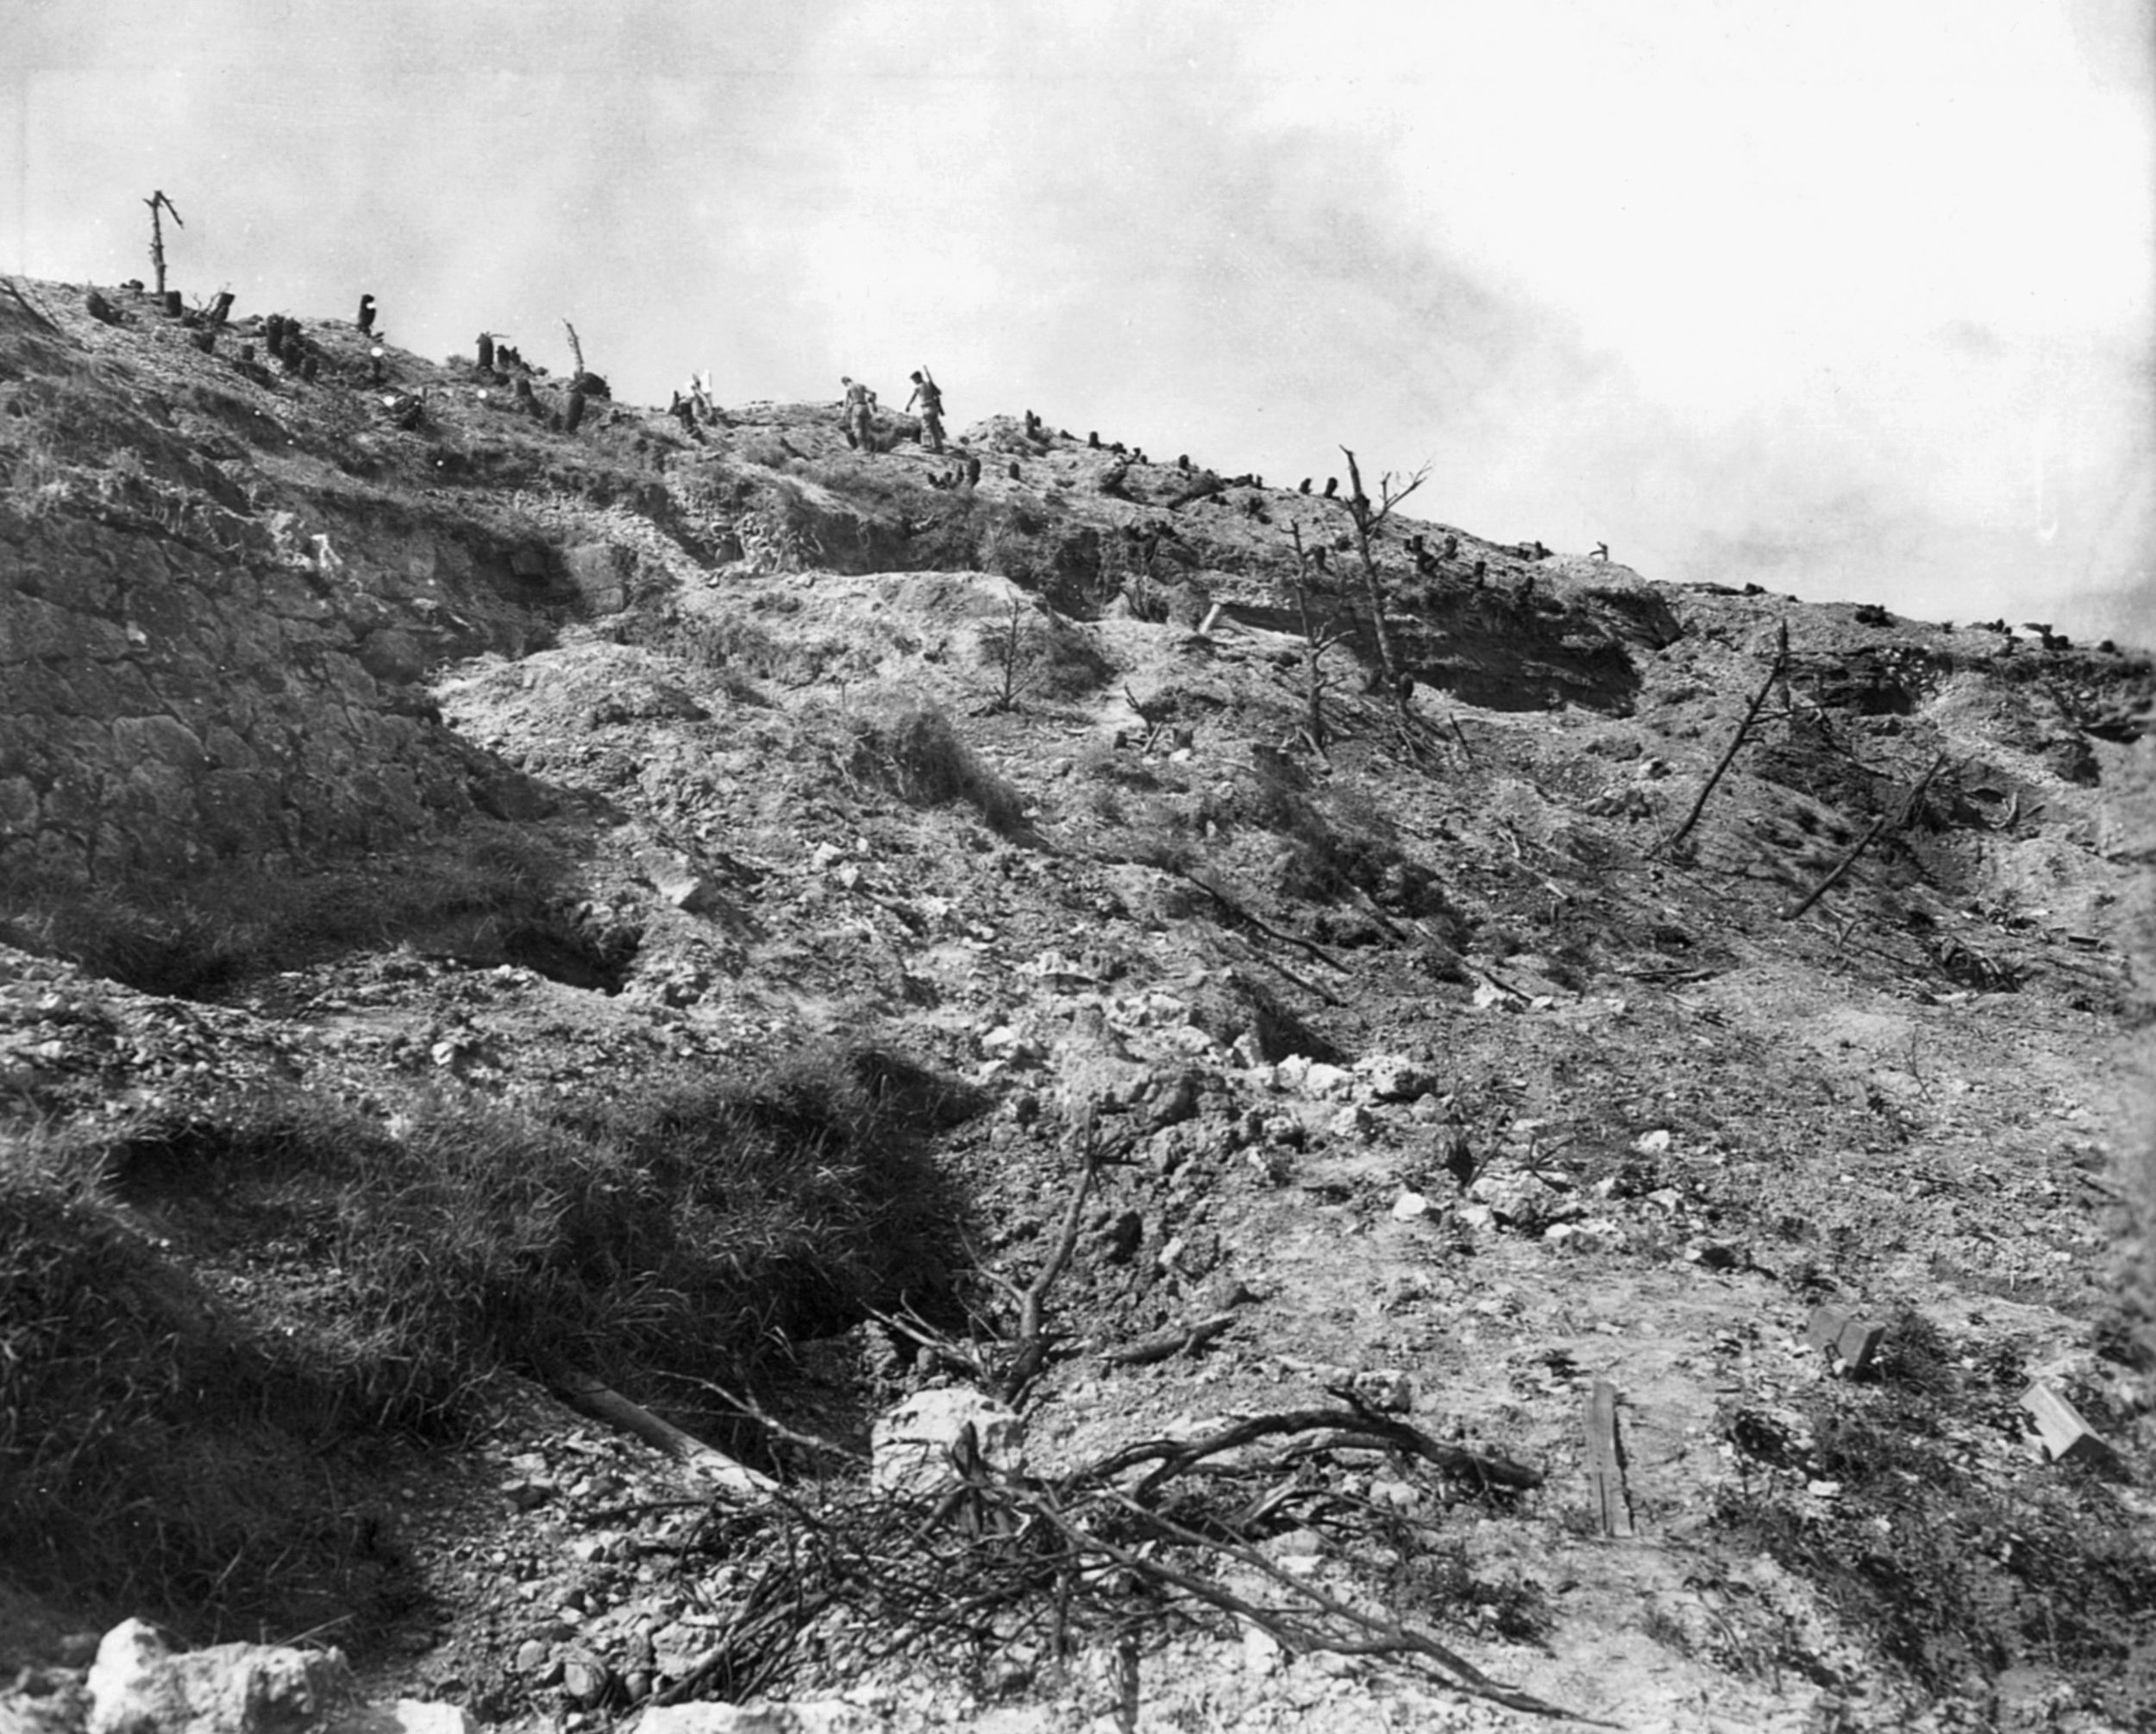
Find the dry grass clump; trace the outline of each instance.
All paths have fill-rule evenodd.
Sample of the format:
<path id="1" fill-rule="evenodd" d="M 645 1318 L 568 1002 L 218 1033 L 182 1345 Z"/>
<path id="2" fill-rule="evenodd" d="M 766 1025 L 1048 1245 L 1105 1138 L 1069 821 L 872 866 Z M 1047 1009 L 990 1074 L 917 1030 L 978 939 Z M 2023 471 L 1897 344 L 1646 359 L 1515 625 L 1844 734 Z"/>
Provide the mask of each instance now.
<path id="1" fill-rule="evenodd" d="M 146 875 L 91 886 L 60 876 L 16 875 L 11 905 L 0 910 L 0 941 L 76 962 L 86 970 L 151 993 L 201 998 L 263 973 L 359 948 L 392 945 L 405 938 L 455 927 L 473 944 L 510 955 L 523 936 L 544 936 L 573 949 L 582 942 L 564 930 L 552 895 L 564 868 L 559 855 L 526 828 L 476 823 L 454 838 L 387 861 L 283 873 L 229 863 L 213 871 L 167 879 Z"/>
<path id="2" fill-rule="evenodd" d="M 325 1099 L 285 1092 L 240 1096 L 214 1111 L 108 1131 L 19 1137 L 0 1153 L 0 1556 L 18 1580 L 110 1612 L 150 1611 L 197 1629 L 231 1629 L 381 1592 L 394 1573 L 367 1549 L 324 1480 L 328 1453 L 385 1433 L 454 1434 L 473 1415 L 473 1392 L 504 1368 L 540 1374 L 579 1366 L 634 1392 L 675 1378 L 747 1384 L 790 1340 L 845 1327 L 871 1305 L 934 1304 L 956 1211 L 916 1147 L 923 1116 L 938 1109 L 918 1074 L 887 1055 L 831 1052 L 751 1079 L 680 1084 L 625 1102 L 526 1111 L 458 1093 L 414 1099 L 387 1123 Z M 154 1243 L 128 1224 L 150 1209 L 166 1238 Z"/>
<path id="3" fill-rule="evenodd" d="M 880 782 L 911 803 L 931 807 L 960 801 L 975 808 L 995 832 L 1014 836 L 1025 829 L 1024 802 L 1016 790 L 979 762 L 955 729 L 948 715 L 935 704 L 894 698 L 848 717 L 851 773 L 863 780 Z"/>

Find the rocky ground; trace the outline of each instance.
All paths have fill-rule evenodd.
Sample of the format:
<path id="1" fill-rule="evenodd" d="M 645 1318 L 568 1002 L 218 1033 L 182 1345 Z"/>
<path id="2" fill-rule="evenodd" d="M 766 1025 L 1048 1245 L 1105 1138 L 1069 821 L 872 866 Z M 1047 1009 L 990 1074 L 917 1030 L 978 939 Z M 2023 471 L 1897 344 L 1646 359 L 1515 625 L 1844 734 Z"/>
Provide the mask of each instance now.
<path id="1" fill-rule="evenodd" d="M 0 955 L 0 1068 L 18 1161 L 65 1137 L 218 1111 L 239 1091 L 297 1088 L 390 1124 L 422 1099 L 567 1105 L 821 1050 L 874 1045 L 943 1080 L 933 1155 L 967 1257 L 941 1311 L 910 1332 L 864 1317 L 764 1355 L 756 1398 L 792 1444 L 682 1389 L 611 1368 L 622 1389 L 843 1507 L 882 1409 L 1000 1365 L 1022 1292 L 1050 1261 L 1087 1150 L 1098 1164 L 1069 1268 L 1047 1294 L 1054 1352 L 1023 1403 L 1029 1471 L 1052 1482 L 1131 1443 L 1359 1397 L 1441 1447 L 1529 1471 L 1512 1491 L 1362 1443 L 1263 1462 L 1294 1485 L 1244 1539 L 1288 1578 L 1428 1631 L 1476 1671 L 1572 1716 L 1633 1728 L 2137 1727 L 2156 1714 L 2150 1377 L 2119 1273 L 2132 1226 L 2130 1055 L 2146 993 L 2127 961 L 2145 838 L 2147 660 L 1997 630 L 1695 586 L 1396 517 L 1379 541 L 1395 649 L 1420 681 L 1407 722 L 1376 689 L 1346 505 L 993 418 L 967 430 L 981 482 L 915 446 L 848 453 L 825 407 L 744 406 L 691 435 L 662 415 L 600 404 L 576 435 L 525 416 L 500 433 L 499 381 L 393 355 L 422 421 L 368 432 L 374 486 L 411 488 L 413 516 L 486 515 L 503 546 L 606 548 L 478 635 L 411 629 L 411 667 L 373 675 L 514 801 L 424 823 L 513 831 L 555 867 L 536 914 L 437 913 L 371 942 L 326 944 L 168 998 L 86 969 L 25 917 Z M 458 1441 L 381 1437 L 324 1460 L 323 1515 L 358 1534 L 367 1591 L 309 1637 L 348 1643 L 371 1695 L 449 1700 L 489 1721 L 596 1728 L 664 1695 L 731 1629 L 781 1521 L 724 1517 L 693 1468 L 589 1416 L 516 1367 L 492 1373 Z M 774 1687 L 841 1726 L 1470 1728 L 1528 1721 L 1407 1655 L 1289 1654 L 1250 1620 L 1162 1618 L 1058 1654 L 1032 1637 L 966 1645 L 844 1605 L 803 1610 Z M 138 1198 L 128 1219 L 224 1305 L 317 1280 L 301 1249 L 209 1238 L 182 1205 Z M 17 1593 L 0 1661 L 30 1669 L 16 1705 L 67 1704 L 68 1635 L 118 1609 Z M 224 366 L 163 330 L 103 329 L 52 301 L 56 329 L 150 372 Z M 1290 528 L 1331 554 L 1305 599 L 1352 635 L 1326 654 L 1318 750 Z M 2037 1380 L 2073 1405 L 2104 1449 L 2052 1462 L 2019 1399 Z M 1860 1373 L 1807 1339 L 1822 1305 L 1885 1330 Z M 1623 1461 L 1614 1506 L 1591 1476 L 1590 1395 L 1610 1386 Z M 218 387 L 326 439 L 299 386 L 266 374 Z M 16 465 L 21 545 L 73 510 L 64 466 L 28 514 Z M 1688 836 L 1669 843 L 1762 688 L 1763 711 Z M 1204 1342 L 1138 1366 L 1117 1351 L 1204 1320 Z M 347 866 L 394 904 L 403 854 Z M 357 337 L 320 326 L 331 362 L 359 368 Z"/>

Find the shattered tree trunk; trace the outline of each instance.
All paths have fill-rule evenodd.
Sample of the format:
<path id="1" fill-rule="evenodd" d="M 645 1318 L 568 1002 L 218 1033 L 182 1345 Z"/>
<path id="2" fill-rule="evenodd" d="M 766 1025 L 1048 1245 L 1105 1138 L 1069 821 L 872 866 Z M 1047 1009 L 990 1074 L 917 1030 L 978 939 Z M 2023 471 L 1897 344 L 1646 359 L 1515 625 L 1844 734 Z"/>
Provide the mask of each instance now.
<path id="1" fill-rule="evenodd" d="M 154 293 L 161 303 L 166 297 L 166 266 L 161 232 L 161 214 L 168 210 L 172 216 L 176 225 L 184 228 L 184 223 L 176 209 L 160 190 L 156 190 L 151 197 L 144 201 L 151 211 L 153 224 L 153 239 L 150 251 L 154 276 Z"/>
<path id="2" fill-rule="evenodd" d="M 1407 701 L 1399 661 L 1386 619 L 1382 585 L 1370 544 L 1371 530 L 1382 516 L 1374 512 L 1361 480 L 1356 454 L 1343 447 L 1350 467 L 1352 491 L 1349 505 L 1357 535 L 1375 636 L 1383 676 L 1397 705 L 1404 711 Z"/>

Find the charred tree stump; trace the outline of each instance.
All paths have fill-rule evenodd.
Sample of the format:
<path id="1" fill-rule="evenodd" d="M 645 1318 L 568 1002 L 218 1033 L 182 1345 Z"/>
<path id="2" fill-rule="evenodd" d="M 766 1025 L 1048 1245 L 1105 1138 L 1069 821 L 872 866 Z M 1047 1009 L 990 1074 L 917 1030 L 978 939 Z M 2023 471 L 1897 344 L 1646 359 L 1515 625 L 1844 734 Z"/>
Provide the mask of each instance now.
<path id="1" fill-rule="evenodd" d="M 586 394 L 580 390 L 571 390 L 567 398 L 564 417 L 564 431 L 573 434 L 576 432 L 583 418 L 586 406 Z"/>
<path id="2" fill-rule="evenodd" d="M 495 347 L 492 334 L 481 332 L 476 341 L 477 369 L 483 372 L 492 372 L 495 366 Z"/>

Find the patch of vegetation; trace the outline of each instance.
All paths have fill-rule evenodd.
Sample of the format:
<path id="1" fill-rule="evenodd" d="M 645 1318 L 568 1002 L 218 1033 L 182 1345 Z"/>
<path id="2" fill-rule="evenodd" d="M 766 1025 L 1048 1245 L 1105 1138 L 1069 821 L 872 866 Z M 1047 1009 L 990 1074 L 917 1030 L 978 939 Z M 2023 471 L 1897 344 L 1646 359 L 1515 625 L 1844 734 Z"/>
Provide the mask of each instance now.
<path id="1" fill-rule="evenodd" d="M 948 715 L 935 704 L 900 698 L 848 717 L 849 773 L 862 780 L 879 782 L 912 803 L 930 807 L 959 801 L 975 807 L 993 829 L 1008 837 L 1025 830 L 1024 800 L 1006 781 L 981 766 L 956 731 Z"/>
<path id="2" fill-rule="evenodd" d="M 1083 632 L 1050 607 L 1013 589 L 1003 617 L 977 630 L 975 654 L 993 685 L 990 704 L 997 711 L 1015 711 L 1027 697 L 1067 701 L 1098 688 L 1107 677 L 1110 665 Z"/>
<path id="3" fill-rule="evenodd" d="M 1351 784 L 1337 781 L 1317 786 L 1283 754 L 1263 754 L 1253 756 L 1250 777 L 1238 787 L 1232 806 L 1238 821 L 1273 831 L 1288 845 L 1281 864 L 1277 887 L 1282 895 L 1302 902 L 1328 902 L 1359 892 L 1378 903 L 1409 914 L 1437 917 L 1449 925 L 1465 926 L 1430 870 L 1405 854 L 1399 843 L 1397 829 L 1378 804 Z"/>
<path id="4" fill-rule="evenodd" d="M 2023 1377 L 2017 1356 L 2000 1357 L 1965 1374 L 1935 1326 L 1906 1311 L 1892 1322 L 1877 1385 L 1825 1385 L 1800 1408 L 1800 1432 L 1739 1414 L 1730 1434 L 1751 1462 L 1768 1468 L 1720 1498 L 1715 1518 L 1724 1529 L 1816 1586 L 1852 1630 L 1868 1633 L 1925 1690 L 1943 1696 L 1990 1690 L 2010 1668 L 2053 1674 L 2084 1708 L 2135 1724 L 2156 1702 L 2156 1562 L 2103 1474 L 2071 1464 L 2039 1468 L 2003 1486 L 1972 1466 L 1967 1442 L 1981 1432 L 2020 1431 L 2010 1394 Z M 1801 1487 L 1811 1479 L 1839 1484 L 1831 1504 L 1803 1498 Z"/>
<path id="5" fill-rule="evenodd" d="M 0 940 L 27 950 L 66 958 L 89 971 L 150 993 L 207 998 L 250 979 L 349 951 L 451 933 L 444 949 L 506 957 L 520 946 L 590 954 L 586 961 L 602 973 L 626 961 L 617 945 L 579 933 L 557 906 L 555 893 L 565 869 L 561 856 L 525 827 L 478 823 L 448 841 L 392 859 L 286 874 L 237 865 L 177 879 L 138 878 L 92 886 L 59 877 L 20 876 L 12 909 L 0 917 Z"/>
<path id="6" fill-rule="evenodd" d="M 623 1389 L 717 1378 L 739 1388 L 795 1340 L 856 1323 L 865 1305 L 933 1302 L 944 1286 L 954 1208 L 917 1149 L 923 1130 L 968 1105 L 894 1055 L 832 1051 L 742 1080 L 683 1082 L 630 1100 L 518 1110 L 459 1093 L 415 1099 L 385 1122 L 321 1097 L 252 1093 L 183 1118 L 19 1139 L 0 1149 L 0 1536 L 10 1576 L 105 1612 L 150 1612 L 205 1635 L 298 1622 L 397 1592 L 397 1571 L 335 1495 L 334 1454 L 389 1435 L 455 1436 L 475 1414 L 473 1394 L 499 1370 L 592 1369 Z M 162 1237 L 153 1242 L 129 1224 L 154 1210 Z"/>
<path id="7" fill-rule="evenodd" d="M 634 616 L 625 625 L 624 640 L 679 659 L 699 670 L 717 674 L 726 698 L 737 704 L 764 709 L 771 702 L 755 682 L 791 673 L 794 660 L 791 650 L 755 622 L 741 616 L 651 614 Z"/>

